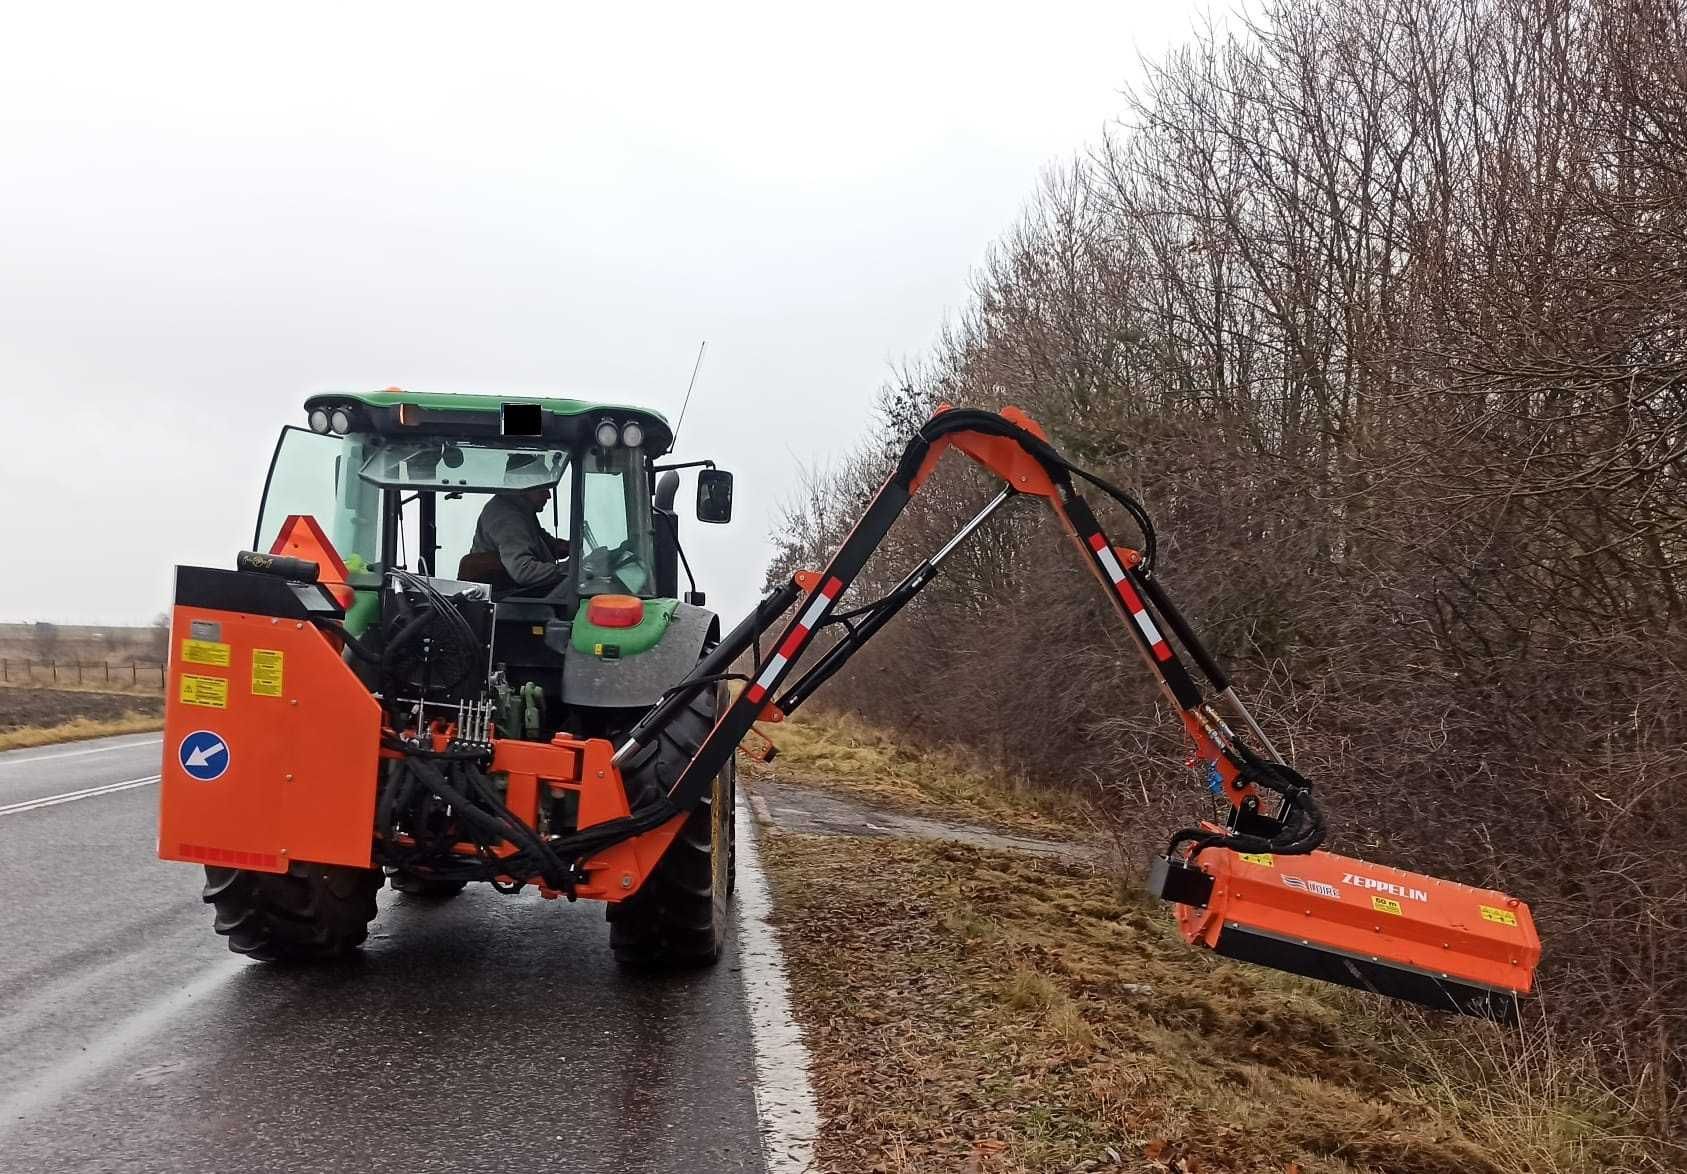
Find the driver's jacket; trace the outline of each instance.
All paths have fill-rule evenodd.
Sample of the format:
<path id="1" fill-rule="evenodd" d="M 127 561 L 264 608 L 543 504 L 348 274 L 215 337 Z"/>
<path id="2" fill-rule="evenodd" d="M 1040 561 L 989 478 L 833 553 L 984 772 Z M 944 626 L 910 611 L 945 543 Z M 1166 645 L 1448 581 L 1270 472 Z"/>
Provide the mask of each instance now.
<path id="1" fill-rule="evenodd" d="M 517 586 L 530 588 L 550 588 L 562 580 L 564 572 L 555 560 L 553 540 L 530 505 L 518 494 L 494 495 L 480 514 L 469 553 L 496 552 L 504 569 Z"/>

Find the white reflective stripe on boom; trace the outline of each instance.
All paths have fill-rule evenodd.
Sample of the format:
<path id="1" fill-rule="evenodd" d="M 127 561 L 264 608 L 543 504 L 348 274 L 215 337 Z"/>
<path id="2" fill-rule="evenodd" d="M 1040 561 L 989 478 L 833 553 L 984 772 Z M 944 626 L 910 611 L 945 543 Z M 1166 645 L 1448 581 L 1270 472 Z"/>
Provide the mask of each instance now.
<path id="1" fill-rule="evenodd" d="M 1110 547 L 1097 535 L 1092 537 L 1090 545 L 1103 566 L 1131 615 L 1153 649 L 1158 659 L 1167 659 L 1170 655 L 1170 650 L 1139 597 L 1129 584 L 1125 572 Z"/>
<path id="2" fill-rule="evenodd" d="M 838 578 L 832 577 L 826 581 L 802 616 L 791 628 L 775 654 L 767 663 L 762 673 L 746 692 L 751 703 L 759 703 L 773 686 L 774 681 L 790 661 L 795 659 L 815 627 L 817 627 L 827 609 L 841 592 L 844 584 Z"/>
<path id="3" fill-rule="evenodd" d="M 1160 645 L 1164 643 L 1163 638 L 1149 615 L 1143 610 L 1133 611 L 1133 617 L 1152 645 Z"/>
<path id="4" fill-rule="evenodd" d="M 1103 545 L 1096 550 L 1097 554 L 1112 581 L 1116 586 L 1125 580 L 1125 574 L 1111 549 Z"/>
<path id="5" fill-rule="evenodd" d="M 788 661 L 784 654 L 778 653 L 768 661 L 761 676 L 757 678 L 756 685 L 764 690 L 771 688 L 773 682 Z"/>
<path id="6" fill-rule="evenodd" d="M 833 596 L 828 595 L 823 592 L 817 595 L 806 612 L 802 616 L 799 622 L 802 628 L 812 630 L 818 623 L 824 613 L 833 601 Z M 834 580 L 827 586 L 831 586 L 838 581 Z"/>

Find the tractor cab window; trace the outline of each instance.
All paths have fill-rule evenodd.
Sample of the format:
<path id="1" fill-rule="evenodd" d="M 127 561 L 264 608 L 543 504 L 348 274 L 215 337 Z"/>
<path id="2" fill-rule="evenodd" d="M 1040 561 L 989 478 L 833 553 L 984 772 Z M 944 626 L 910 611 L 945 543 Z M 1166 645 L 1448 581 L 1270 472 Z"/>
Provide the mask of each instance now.
<path id="1" fill-rule="evenodd" d="M 580 594 L 629 594 L 649 597 L 655 593 L 652 521 L 647 472 L 641 449 L 622 446 L 604 448 L 595 446 L 587 451 L 582 472 L 582 509 L 580 575 Z"/>
<path id="2" fill-rule="evenodd" d="M 377 562 L 379 557 L 379 490 L 353 474 L 365 459 L 363 442 L 351 437 L 318 434 L 298 427 L 283 428 L 268 473 L 252 550 L 269 551 L 290 515 L 308 515 L 315 519 L 348 567 L 354 571 Z"/>
<path id="3" fill-rule="evenodd" d="M 367 459 L 359 473 L 362 479 L 384 487 L 403 489 L 439 489 L 447 491 L 514 491 L 557 485 L 568 463 L 568 454 L 563 450 L 473 446 L 449 442 L 407 441 L 378 447 Z"/>
<path id="4" fill-rule="evenodd" d="M 570 466 L 566 449 L 469 444 L 435 440 L 392 442 L 370 453 L 360 471 L 361 480 L 398 492 L 402 504 L 396 554 L 399 563 L 426 574 L 448 578 L 461 577 L 483 512 L 496 495 L 548 490 L 551 498 L 537 514 L 543 530 L 565 542 L 569 536 Z M 477 580 L 497 572 L 484 567 L 467 573 Z M 425 521 L 431 511 L 432 531 Z"/>

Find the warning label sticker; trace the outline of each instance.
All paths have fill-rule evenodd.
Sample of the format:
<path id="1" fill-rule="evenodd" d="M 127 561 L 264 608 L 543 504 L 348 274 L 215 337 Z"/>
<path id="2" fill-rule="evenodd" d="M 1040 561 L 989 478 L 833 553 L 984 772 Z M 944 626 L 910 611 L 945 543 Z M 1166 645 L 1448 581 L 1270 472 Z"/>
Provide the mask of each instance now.
<path id="1" fill-rule="evenodd" d="M 222 709 L 227 709 L 229 682 L 223 678 L 185 674 L 180 678 L 179 701 L 185 704 Z"/>
<path id="2" fill-rule="evenodd" d="M 230 646 L 226 643 L 194 639 L 184 639 L 181 643 L 181 660 L 186 663 L 224 667 L 230 664 Z"/>
<path id="3" fill-rule="evenodd" d="M 274 697 L 279 697 L 283 694 L 284 653 L 278 650 L 254 649 L 252 653 L 251 672 L 251 691 L 254 695 Z"/>
<path id="4" fill-rule="evenodd" d="M 1514 926 L 1518 925 L 1516 915 L 1510 911 L 1483 905 L 1479 907 L 1481 917 L 1485 920 L 1493 923 Z"/>
<path id="5" fill-rule="evenodd" d="M 1274 869 L 1274 856 L 1270 854 L 1256 854 L 1238 853 L 1240 859 L 1249 863 Z"/>
<path id="6" fill-rule="evenodd" d="M 1403 908 L 1400 903 L 1392 899 L 1373 895 L 1372 902 L 1374 910 L 1397 916 L 1403 916 Z"/>

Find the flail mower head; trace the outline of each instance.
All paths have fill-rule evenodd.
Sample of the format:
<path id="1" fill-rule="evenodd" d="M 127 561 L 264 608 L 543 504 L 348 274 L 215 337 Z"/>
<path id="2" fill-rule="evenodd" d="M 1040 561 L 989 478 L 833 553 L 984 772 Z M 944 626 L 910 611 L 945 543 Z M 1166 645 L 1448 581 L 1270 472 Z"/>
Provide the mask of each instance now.
<path id="1" fill-rule="evenodd" d="M 1359 989 L 1435 1009 L 1510 1021 L 1515 1015 L 1516 997 L 1530 992 L 1541 950 L 1528 905 L 1508 895 L 1318 851 L 1300 855 L 1237 852 L 1213 848 L 1199 853 L 1191 860 L 1167 856 L 1154 862 L 1149 888 L 1157 896 L 1175 903 L 1178 926 L 1187 941 L 1227 957 Z"/>

